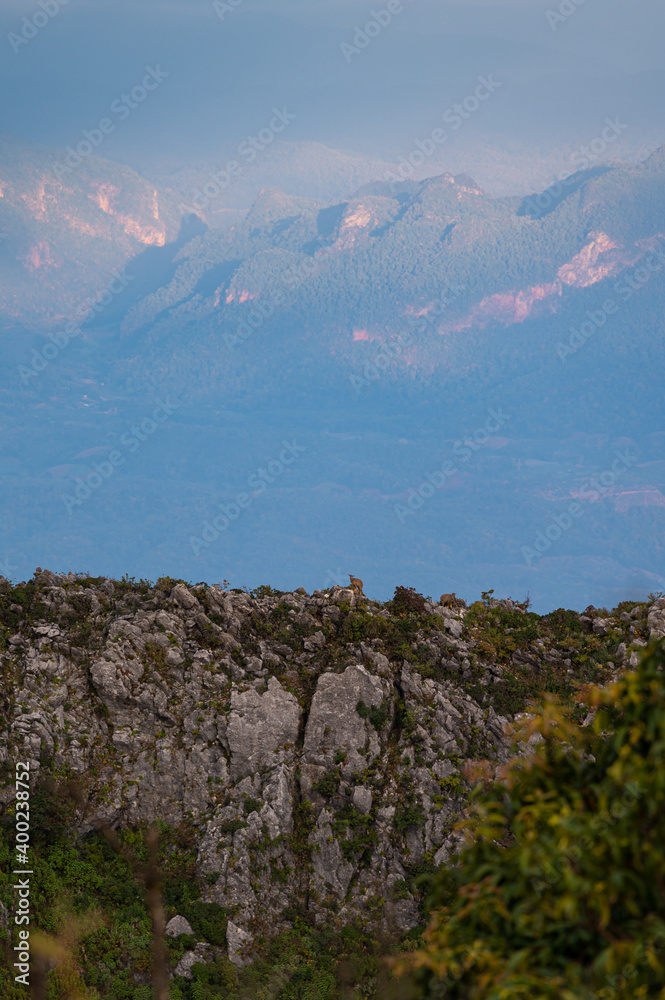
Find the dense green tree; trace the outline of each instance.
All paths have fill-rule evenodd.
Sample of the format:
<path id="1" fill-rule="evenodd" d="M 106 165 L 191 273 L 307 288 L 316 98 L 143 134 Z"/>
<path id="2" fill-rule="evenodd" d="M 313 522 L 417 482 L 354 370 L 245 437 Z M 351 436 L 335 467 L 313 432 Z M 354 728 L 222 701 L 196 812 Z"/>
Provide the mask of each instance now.
<path id="1" fill-rule="evenodd" d="M 647 651 L 638 668 L 607 688 L 586 691 L 584 701 L 598 710 L 592 725 L 579 727 L 553 699 L 547 702 L 541 715 L 528 721 L 521 733 L 521 752 L 490 778 L 487 774 L 477 783 L 466 827 L 470 839 L 458 854 L 460 888 L 448 905 L 434 909 L 423 948 L 401 960 L 396 971 L 409 970 L 418 984 L 413 996 L 475 1000 L 587 1000 L 632 1000 L 665 996 L 665 651 L 662 644 Z M 439 897 L 449 892 L 449 878 L 439 880 Z"/>

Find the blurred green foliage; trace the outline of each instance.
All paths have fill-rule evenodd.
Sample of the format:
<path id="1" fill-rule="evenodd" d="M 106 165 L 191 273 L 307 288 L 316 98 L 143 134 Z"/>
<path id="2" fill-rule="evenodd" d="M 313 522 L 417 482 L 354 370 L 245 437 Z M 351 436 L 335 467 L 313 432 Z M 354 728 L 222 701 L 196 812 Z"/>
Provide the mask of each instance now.
<path id="1" fill-rule="evenodd" d="M 527 723 L 520 739 L 533 738 L 529 753 L 513 758 L 493 780 L 480 780 L 471 795 L 472 815 L 465 823 L 472 838 L 459 855 L 460 888 L 452 900 L 441 906 L 449 889 L 442 876 L 435 876 L 432 897 L 436 905 L 422 948 L 397 963 L 418 986 L 413 996 L 474 1000 L 500 1000 L 523 997 L 532 1000 L 622 1000 L 665 997 L 665 774 L 665 651 L 662 645 L 651 649 L 637 668 L 607 688 L 590 689 L 585 700 L 598 710 L 592 726 L 581 727 L 555 699 L 549 699 L 542 714 Z"/>

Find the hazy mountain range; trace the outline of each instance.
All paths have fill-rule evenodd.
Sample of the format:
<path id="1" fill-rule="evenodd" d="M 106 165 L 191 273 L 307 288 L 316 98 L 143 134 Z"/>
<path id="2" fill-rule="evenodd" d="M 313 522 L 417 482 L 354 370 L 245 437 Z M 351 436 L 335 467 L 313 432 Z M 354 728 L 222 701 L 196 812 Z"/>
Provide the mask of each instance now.
<path id="1" fill-rule="evenodd" d="M 398 583 L 469 593 L 488 583 L 552 607 L 567 594 L 598 605 L 662 587 L 664 488 L 662 301 L 665 254 L 665 152 L 661 149 L 636 166 L 594 162 L 549 189 L 515 197 L 490 197 L 469 175 L 448 173 L 402 181 L 391 162 L 338 152 L 313 143 L 275 145 L 272 173 L 283 185 L 259 189 L 261 164 L 242 163 L 221 191 L 225 158 L 147 179 L 117 163 L 7 140 L 3 146 L 0 252 L 6 262 L 0 292 L 6 365 L 2 378 L 6 560 L 26 574 L 37 563 L 109 573 L 134 566 L 141 575 L 176 570 L 197 579 L 226 577 L 238 583 L 322 586 L 331 575 L 357 573 L 382 597 Z M 204 188 L 214 170 L 220 194 Z"/>

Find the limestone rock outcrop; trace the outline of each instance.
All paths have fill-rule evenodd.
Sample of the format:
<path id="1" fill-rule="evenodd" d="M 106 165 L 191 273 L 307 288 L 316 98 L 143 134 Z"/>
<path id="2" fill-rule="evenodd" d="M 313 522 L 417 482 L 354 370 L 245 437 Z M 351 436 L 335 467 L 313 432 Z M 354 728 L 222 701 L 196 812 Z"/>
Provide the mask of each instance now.
<path id="1" fill-rule="evenodd" d="M 573 684 L 575 659 L 587 638 L 605 651 L 597 669 L 631 666 L 648 638 L 665 638 L 665 598 L 613 616 L 607 612 L 577 616 L 572 638 L 562 650 L 548 637 L 534 639 L 535 617 L 510 600 L 454 610 L 426 602 L 424 613 L 405 618 L 345 587 L 329 591 L 248 594 L 172 581 L 150 588 L 102 579 L 94 581 L 42 571 L 25 588 L 21 606 L 8 583 L 0 580 L 0 608 L 5 636 L 0 653 L 4 679 L 0 763 L 28 760 L 35 779 L 51 771 L 77 780 L 84 793 L 76 822 L 83 836 L 101 819 L 115 827 L 152 823 L 155 819 L 192 828 L 205 899 L 227 908 L 227 956 L 239 967 L 251 959 L 254 941 L 288 926 L 294 906 L 305 907 L 319 924 L 369 920 L 385 933 L 408 930 L 418 923 L 418 899 L 410 875 L 415 866 L 448 863 L 459 842 L 453 826 L 465 806 L 465 761 L 476 758 L 507 759 L 511 716 L 525 708 L 518 691 L 535 692 L 551 671 Z M 184 977 L 214 947 L 200 941 L 179 962 Z M 505 645 L 497 646 L 496 631 L 482 631 L 492 614 L 504 615 Z M 188 921 L 176 914 L 166 928 L 169 935 L 192 934 Z M 3 778 L 0 801 L 6 807 L 13 799 L 13 783 Z"/>

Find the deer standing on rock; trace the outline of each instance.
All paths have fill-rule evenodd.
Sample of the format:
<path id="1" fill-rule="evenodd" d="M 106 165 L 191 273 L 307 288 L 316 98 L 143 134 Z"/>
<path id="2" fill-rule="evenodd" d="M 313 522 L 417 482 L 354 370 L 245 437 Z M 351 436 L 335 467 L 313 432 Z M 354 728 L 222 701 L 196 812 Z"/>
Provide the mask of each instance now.
<path id="1" fill-rule="evenodd" d="M 350 583 L 351 589 L 353 589 L 357 594 L 362 595 L 363 593 L 363 581 L 358 578 L 356 578 L 349 574 Z"/>

